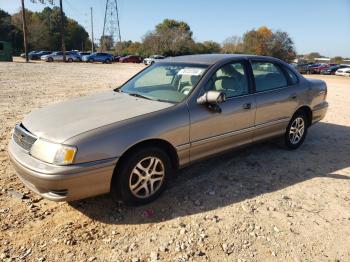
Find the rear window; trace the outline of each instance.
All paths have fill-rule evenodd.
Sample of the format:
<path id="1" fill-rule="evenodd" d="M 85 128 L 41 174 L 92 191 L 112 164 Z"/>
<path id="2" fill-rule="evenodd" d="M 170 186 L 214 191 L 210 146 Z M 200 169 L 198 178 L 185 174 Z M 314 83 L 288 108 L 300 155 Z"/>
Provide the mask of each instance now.
<path id="1" fill-rule="evenodd" d="M 253 76 L 254 74 L 256 88 L 256 92 L 261 92 L 279 88 L 287 86 L 287 80 L 284 74 L 280 68 L 276 65 L 272 63 L 268 62 L 252 62 Z"/>

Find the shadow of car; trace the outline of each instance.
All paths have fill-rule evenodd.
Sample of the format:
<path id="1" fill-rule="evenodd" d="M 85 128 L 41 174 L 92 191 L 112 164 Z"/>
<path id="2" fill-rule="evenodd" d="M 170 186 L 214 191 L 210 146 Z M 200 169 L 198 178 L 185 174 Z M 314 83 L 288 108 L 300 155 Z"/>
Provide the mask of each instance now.
<path id="1" fill-rule="evenodd" d="M 168 188 L 159 200 L 142 207 L 130 207 L 115 203 L 110 197 L 106 195 L 68 203 L 74 208 L 94 220 L 109 224 L 138 224 L 158 222 L 205 212 L 234 204 L 264 194 L 280 190 L 314 178 L 331 179 L 350 179 L 350 177 L 337 174 L 339 170 L 350 167 L 349 153 L 350 149 L 350 127 L 328 123 L 320 122 L 316 128 L 311 128 L 309 138 L 299 151 L 285 151 L 277 141 L 257 144 L 238 151 L 232 151 L 208 160 L 200 162 L 182 170 L 179 174 L 170 181 Z M 143 216 L 144 210 L 154 210 L 154 215 L 150 217 Z"/>

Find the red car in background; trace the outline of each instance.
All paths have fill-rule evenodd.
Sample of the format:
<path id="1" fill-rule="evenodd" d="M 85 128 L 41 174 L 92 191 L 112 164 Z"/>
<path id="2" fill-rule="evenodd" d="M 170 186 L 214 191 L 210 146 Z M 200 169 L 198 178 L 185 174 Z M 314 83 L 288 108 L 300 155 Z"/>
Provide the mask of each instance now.
<path id="1" fill-rule="evenodd" d="M 310 73 L 313 74 L 320 74 L 321 72 L 322 71 L 327 69 L 332 66 L 337 65 L 335 64 L 319 64 L 319 65 L 311 67 L 310 68 Z"/>
<path id="2" fill-rule="evenodd" d="M 143 59 L 139 56 L 133 55 L 127 55 L 129 56 L 121 57 L 119 60 L 119 62 L 124 63 L 141 63 Z"/>

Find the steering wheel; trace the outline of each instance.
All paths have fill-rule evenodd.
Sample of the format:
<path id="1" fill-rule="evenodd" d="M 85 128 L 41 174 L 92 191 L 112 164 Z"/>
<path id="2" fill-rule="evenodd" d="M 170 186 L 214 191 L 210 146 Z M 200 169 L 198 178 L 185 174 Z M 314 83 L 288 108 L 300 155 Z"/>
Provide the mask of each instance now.
<path id="1" fill-rule="evenodd" d="M 179 92 L 186 95 L 192 90 L 192 86 L 184 86 L 184 87 L 180 89 L 182 90 L 179 90 Z"/>

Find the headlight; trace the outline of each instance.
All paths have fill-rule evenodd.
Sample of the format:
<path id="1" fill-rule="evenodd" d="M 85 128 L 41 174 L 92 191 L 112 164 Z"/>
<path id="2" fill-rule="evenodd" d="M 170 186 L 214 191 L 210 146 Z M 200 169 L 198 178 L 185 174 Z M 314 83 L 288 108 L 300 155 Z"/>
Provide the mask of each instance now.
<path id="1" fill-rule="evenodd" d="M 46 140 L 38 139 L 33 145 L 30 151 L 30 154 L 34 157 L 45 162 L 60 165 L 67 165 L 73 163 L 75 155 L 77 151 L 76 147 L 58 144 L 47 141 Z"/>

